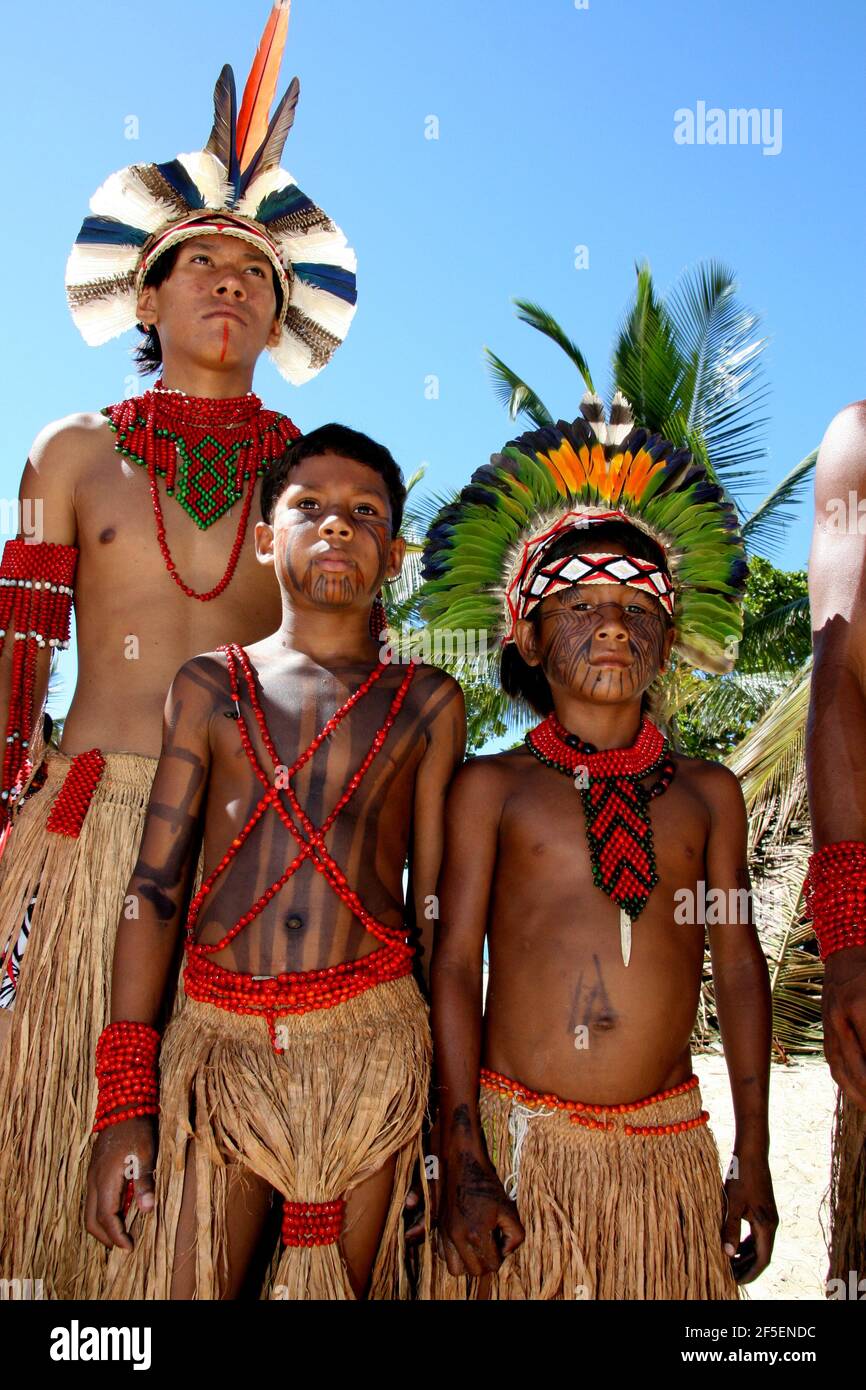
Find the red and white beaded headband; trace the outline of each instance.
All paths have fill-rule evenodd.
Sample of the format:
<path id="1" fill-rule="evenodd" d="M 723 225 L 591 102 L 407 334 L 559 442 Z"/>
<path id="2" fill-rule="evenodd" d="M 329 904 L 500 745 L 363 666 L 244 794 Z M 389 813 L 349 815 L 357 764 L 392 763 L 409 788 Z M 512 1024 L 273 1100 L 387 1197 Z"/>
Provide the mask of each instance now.
<path id="1" fill-rule="evenodd" d="M 606 553 L 565 555 L 546 563 L 544 558 L 555 541 L 567 531 L 584 531 L 591 525 L 610 520 L 622 520 L 633 524 L 631 518 L 622 512 L 588 513 L 569 512 L 544 533 L 525 543 L 517 573 L 506 591 L 509 626 L 502 643 L 513 641 L 516 621 L 527 617 L 540 602 L 550 594 L 578 584 L 620 584 L 632 587 L 658 600 L 669 616 L 673 617 L 675 591 L 669 575 L 657 562 L 630 555 Z"/>
<path id="2" fill-rule="evenodd" d="M 157 258 L 175 245 L 199 235 L 216 234 L 228 234 L 239 238 L 260 249 L 268 258 L 277 273 L 283 291 L 279 322 L 284 322 L 289 305 L 291 289 L 289 275 L 275 244 L 262 228 L 245 219 L 220 213 L 194 215 L 173 224 L 151 239 L 143 249 L 135 275 L 136 295 L 140 294 L 147 272 Z"/>

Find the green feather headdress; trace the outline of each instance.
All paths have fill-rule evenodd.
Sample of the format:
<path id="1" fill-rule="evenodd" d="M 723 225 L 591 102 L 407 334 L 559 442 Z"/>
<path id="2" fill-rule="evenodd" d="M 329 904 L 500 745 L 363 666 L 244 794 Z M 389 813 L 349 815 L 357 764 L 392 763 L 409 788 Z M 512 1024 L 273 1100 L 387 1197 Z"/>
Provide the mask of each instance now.
<path id="1" fill-rule="evenodd" d="M 514 612 L 508 601 L 530 545 L 571 511 L 590 518 L 613 511 L 656 540 L 665 553 L 674 589 L 675 650 L 687 663 L 711 673 L 731 670 L 742 631 L 741 601 L 748 567 L 734 505 L 687 450 L 641 428 L 632 429 L 628 405 L 618 396 L 606 426 L 596 398 L 582 407 L 593 423 L 581 418 L 520 436 L 475 472 L 456 500 L 439 511 L 427 538 L 421 567 L 425 580 L 421 611 L 428 630 L 486 633 L 497 645 L 508 639 Z"/>

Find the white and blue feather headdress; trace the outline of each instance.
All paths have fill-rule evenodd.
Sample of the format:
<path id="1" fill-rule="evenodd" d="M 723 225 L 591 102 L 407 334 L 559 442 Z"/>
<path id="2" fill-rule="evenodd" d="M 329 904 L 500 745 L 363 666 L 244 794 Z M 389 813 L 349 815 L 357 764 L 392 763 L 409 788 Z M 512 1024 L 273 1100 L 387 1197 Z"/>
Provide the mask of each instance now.
<path id="1" fill-rule="evenodd" d="M 214 90 L 214 126 L 206 148 L 162 164 L 134 164 L 110 176 L 90 199 L 91 216 L 85 218 L 66 267 L 66 292 L 73 318 L 88 345 L 100 345 L 137 324 L 137 300 L 147 271 L 159 255 L 189 237 L 224 231 L 253 243 L 268 256 L 282 284 L 282 336 L 270 354 L 282 375 L 297 386 L 316 376 L 345 337 L 356 308 L 356 257 L 342 232 L 278 164 L 293 121 L 300 88 L 296 77 L 268 121 L 287 31 L 290 0 L 276 0 L 260 44 L 238 113 L 234 75 L 230 66 L 224 66 Z"/>

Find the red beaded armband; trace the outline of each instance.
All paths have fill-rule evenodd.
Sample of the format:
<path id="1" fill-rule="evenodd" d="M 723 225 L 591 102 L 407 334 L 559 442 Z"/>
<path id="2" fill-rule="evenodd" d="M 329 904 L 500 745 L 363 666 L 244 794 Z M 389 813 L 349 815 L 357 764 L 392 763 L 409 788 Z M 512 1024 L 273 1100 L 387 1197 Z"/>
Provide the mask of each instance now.
<path id="1" fill-rule="evenodd" d="M 45 542 L 31 544 L 23 540 L 11 540 L 6 543 L 0 563 L 0 654 L 9 634 L 14 638 L 10 700 L 0 781 L 0 827 L 8 817 L 10 804 L 32 771 L 28 753 L 33 722 L 33 699 L 36 677 L 37 652 L 43 647 L 65 649 L 69 646 L 73 583 L 78 554 L 77 547 Z"/>
<path id="2" fill-rule="evenodd" d="M 810 919 L 818 942 L 822 961 L 832 953 L 845 948 L 866 945 L 866 843 L 855 841 L 842 841 L 824 847 L 810 857 L 804 888 L 806 915 Z"/>
<path id="3" fill-rule="evenodd" d="M 110 1024 L 101 1034 L 96 1046 L 96 1070 L 98 1093 L 96 1117 L 92 1133 L 98 1133 L 108 1127 L 126 1120 L 159 1113 L 157 1063 L 160 1036 L 156 1029 L 142 1023 L 122 1021 Z"/>

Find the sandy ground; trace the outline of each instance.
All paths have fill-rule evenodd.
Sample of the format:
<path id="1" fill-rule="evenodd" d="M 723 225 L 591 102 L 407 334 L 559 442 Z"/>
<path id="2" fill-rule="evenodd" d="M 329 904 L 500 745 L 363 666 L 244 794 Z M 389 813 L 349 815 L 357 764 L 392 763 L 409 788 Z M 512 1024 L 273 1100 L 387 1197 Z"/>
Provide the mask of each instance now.
<path id="1" fill-rule="evenodd" d="M 747 1289 L 751 1300 L 794 1299 L 824 1299 L 823 1283 L 828 1263 L 822 1221 L 826 1228 L 832 1123 L 835 1106 L 835 1088 L 823 1058 L 807 1058 L 772 1067 L 770 1092 L 771 1168 L 780 1221 L 772 1261 L 766 1272 Z M 721 1054 L 696 1054 L 694 1065 L 724 1168 L 730 1160 L 734 1134 L 733 1110 L 724 1059 Z"/>

